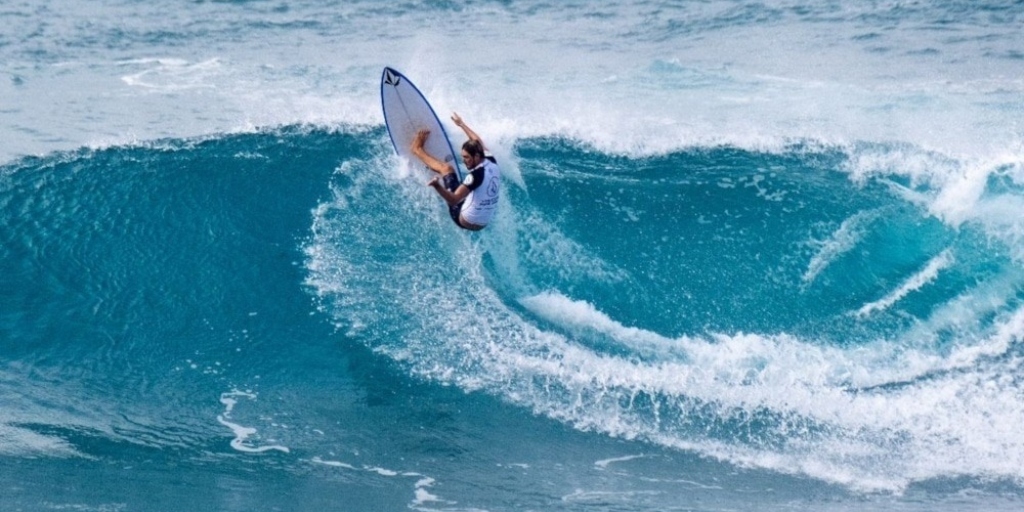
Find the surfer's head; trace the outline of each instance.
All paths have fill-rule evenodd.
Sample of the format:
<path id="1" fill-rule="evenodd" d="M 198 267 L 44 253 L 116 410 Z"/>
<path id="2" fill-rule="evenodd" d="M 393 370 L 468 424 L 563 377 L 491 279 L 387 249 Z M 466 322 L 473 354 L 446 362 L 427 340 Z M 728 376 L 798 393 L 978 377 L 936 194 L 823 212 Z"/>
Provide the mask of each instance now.
<path id="1" fill-rule="evenodd" d="M 483 146 L 481 142 L 476 140 L 467 140 L 462 146 L 462 150 L 472 156 L 475 156 L 479 158 L 484 158 L 484 150 Z"/>
<path id="2" fill-rule="evenodd" d="M 467 140 L 462 146 L 462 158 L 464 163 L 467 167 L 472 168 L 479 164 L 484 158 L 484 151 L 483 146 L 478 140 Z"/>

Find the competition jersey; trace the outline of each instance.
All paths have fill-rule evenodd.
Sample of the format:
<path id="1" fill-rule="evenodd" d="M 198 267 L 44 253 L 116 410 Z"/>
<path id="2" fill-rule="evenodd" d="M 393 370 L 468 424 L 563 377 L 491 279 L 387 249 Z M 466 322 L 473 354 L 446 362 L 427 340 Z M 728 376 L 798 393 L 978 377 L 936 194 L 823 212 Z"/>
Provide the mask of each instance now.
<path id="1" fill-rule="evenodd" d="M 471 191 L 462 204 L 461 215 L 466 221 L 479 226 L 485 226 L 490 222 L 496 212 L 499 200 L 500 178 L 500 169 L 493 156 L 488 155 L 481 164 L 468 172 L 462 183 Z"/>

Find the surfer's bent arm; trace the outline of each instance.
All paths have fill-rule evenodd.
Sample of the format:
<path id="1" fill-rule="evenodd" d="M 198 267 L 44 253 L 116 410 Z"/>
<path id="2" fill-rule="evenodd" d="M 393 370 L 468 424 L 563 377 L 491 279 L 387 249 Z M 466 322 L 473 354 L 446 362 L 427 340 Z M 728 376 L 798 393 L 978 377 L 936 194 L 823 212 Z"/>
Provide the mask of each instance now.
<path id="1" fill-rule="evenodd" d="M 453 206 L 457 205 L 466 199 L 470 192 L 470 189 L 464 185 L 460 185 L 454 192 L 449 191 L 442 183 L 440 177 L 434 177 L 427 185 L 432 187 L 446 202 L 449 206 Z"/>
<path id="2" fill-rule="evenodd" d="M 453 112 L 452 117 L 453 122 L 460 128 L 461 128 L 469 139 L 480 143 L 482 148 L 483 146 L 486 151 L 486 147 L 483 142 L 479 135 L 468 126 L 457 113 Z"/>
<path id="3" fill-rule="evenodd" d="M 442 175 L 449 173 L 454 172 L 454 168 L 449 164 L 443 162 L 426 152 L 423 146 L 430 133 L 428 130 L 420 130 L 417 134 L 410 148 L 411 152 L 428 166 L 432 170 Z"/>

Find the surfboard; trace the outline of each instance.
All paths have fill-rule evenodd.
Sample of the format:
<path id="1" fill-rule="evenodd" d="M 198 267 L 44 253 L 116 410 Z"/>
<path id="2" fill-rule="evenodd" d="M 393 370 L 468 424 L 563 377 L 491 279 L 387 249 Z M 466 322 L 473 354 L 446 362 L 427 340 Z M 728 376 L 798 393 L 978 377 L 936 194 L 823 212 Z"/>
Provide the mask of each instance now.
<path id="1" fill-rule="evenodd" d="M 410 146 L 417 132 L 422 129 L 430 130 L 430 134 L 424 147 L 428 153 L 438 159 L 451 164 L 455 170 L 461 183 L 462 178 L 455 152 L 440 120 L 427 100 L 411 80 L 393 68 L 384 67 L 381 80 L 381 100 L 385 122 L 396 153 L 414 165 L 425 167 L 419 159 L 412 154 Z"/>

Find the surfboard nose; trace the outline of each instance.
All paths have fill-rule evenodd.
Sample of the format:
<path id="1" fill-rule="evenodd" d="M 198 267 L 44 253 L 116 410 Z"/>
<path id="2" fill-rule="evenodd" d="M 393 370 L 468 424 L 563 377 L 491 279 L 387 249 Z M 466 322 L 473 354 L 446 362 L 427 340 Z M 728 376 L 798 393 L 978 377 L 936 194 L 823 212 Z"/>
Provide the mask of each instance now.
<path id="1" fill-rule="evenodd" d="M 401 78 L 401 74 L 389 67 L 385 67 L 383 71 L 383 75 L 382 79 L 384 83 L 388 85 L 395 86 L 399 85 Z"/>

